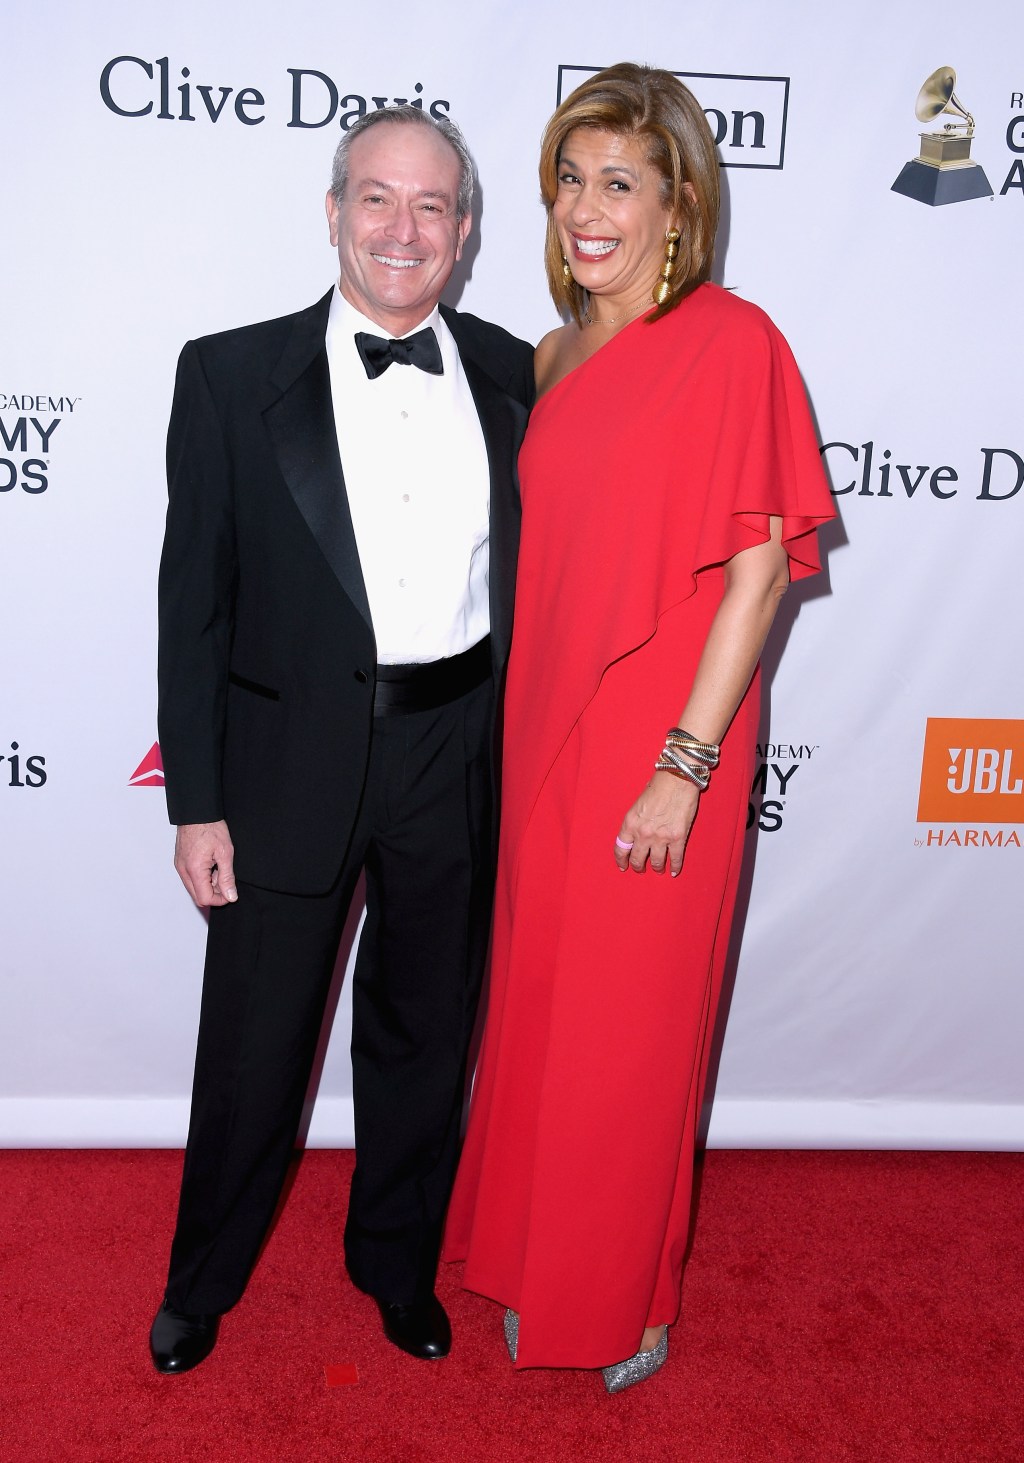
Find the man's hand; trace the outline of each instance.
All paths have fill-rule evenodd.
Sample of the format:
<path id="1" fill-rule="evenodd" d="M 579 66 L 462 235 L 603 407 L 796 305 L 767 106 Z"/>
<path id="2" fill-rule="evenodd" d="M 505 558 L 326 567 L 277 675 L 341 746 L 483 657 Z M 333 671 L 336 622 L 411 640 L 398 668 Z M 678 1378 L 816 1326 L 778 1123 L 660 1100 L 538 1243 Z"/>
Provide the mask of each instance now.
<path id="1" fill-rule="evenodd" d="M 183 883 L 196 904 L 201 908 L 219 906 L 237 901 L 237 896 L 233 867 L 233 847 L 226 822 L 177 826 L 174 865 Z"/>

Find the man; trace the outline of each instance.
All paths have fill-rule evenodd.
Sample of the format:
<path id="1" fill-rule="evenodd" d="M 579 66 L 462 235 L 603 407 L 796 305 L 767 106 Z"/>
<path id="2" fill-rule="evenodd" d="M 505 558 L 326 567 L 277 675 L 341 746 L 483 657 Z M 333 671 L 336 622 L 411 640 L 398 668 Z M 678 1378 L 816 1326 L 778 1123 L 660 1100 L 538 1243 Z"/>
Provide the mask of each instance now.
<path id="1" fill-rule="evenodd" d="M 160 579 L 160 736 L 179 876 L 210 922 L 190 1129 L 167 1290 L 149 1339 L 157 1370 L 182 1373 L 202 1361 L 216 1341 L 219 1316 L 239 1300 L 275 1210 L 292 1153 L 343 925 L 360 871 L 366 872 L 367 910 L 353 984 L 353 1073 L 357 1160 L 345 1233 L 345 1259 L 352 1281 L 379 1303 L 387 1338 L 412 1355 L 431 1359 L 448 1353 L 451 1327 L 433 1291 L 441 1227 L 454 1173 L 466 1054 L 484 958 L 491 899 L 494 704 L 509 647 L 519 518 L 514 463 L 532 398 L 532 350 L 497 327 L 437 305 L 471 227 L 472 163 L 458 128 L 408 107 L 369 114 L 347 133 L 337 152 L 326 210 L 341 269 L 337 288 L 304 312 L 189 343 L 180 358 L 168 439 L 169 510 Z"/>

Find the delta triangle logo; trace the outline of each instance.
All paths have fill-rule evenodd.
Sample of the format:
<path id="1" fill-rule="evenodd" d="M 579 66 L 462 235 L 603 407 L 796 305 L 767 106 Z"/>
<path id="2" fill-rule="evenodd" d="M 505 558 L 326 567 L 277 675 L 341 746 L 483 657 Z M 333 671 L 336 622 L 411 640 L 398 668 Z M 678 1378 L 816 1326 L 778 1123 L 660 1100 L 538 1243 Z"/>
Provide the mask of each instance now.
<path id="1" fill-rule="evenodd" d="M 161 787 L 165 786 L 162 758 L 158 741 L 151 748 L 129 779 L 129 785 L 135 787 Z"/>

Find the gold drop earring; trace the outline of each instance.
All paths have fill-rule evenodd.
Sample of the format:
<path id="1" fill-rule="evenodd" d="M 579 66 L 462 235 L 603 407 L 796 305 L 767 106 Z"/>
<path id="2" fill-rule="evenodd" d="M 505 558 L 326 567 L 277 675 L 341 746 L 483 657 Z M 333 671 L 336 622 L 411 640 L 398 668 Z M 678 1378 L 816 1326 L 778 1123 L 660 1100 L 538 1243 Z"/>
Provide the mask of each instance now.
<path id="1" fill-rule="evenodd" d="M 562 260 L 562 271 L 564 280 L 568 284 L 573 281 L 573 275 L 567 259 L 563 253 Z"/>
<path id="2" fill-rule="evenodd" d="M 653 299 L 655 304 L 659 306 L 664 304 L 670 299 L 672 292 L 671 279 L 676 267 L 675 263 L 678 253 L 680 233 L 677 229 L 673 228 L 666 231 L 665 246 L 665 258 L 660 271 L 660 277 L 653 291 Z"/>

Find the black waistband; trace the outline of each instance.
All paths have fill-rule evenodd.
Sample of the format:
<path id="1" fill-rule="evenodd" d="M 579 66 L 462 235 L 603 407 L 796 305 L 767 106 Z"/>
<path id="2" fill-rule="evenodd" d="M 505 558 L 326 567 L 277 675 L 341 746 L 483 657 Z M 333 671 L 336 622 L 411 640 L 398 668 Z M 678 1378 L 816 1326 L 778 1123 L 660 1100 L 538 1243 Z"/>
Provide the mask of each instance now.
<path id="1" fill-rule="evenodd" d="M 374 717 L 431 710 L 450 703 L 478 687 L 488 678 L 491 672 L 490 640 L 489 635 L 463 654 L 432 662 L 408 664 L 382 664 L 377 666 L 374 699 Z"/>

